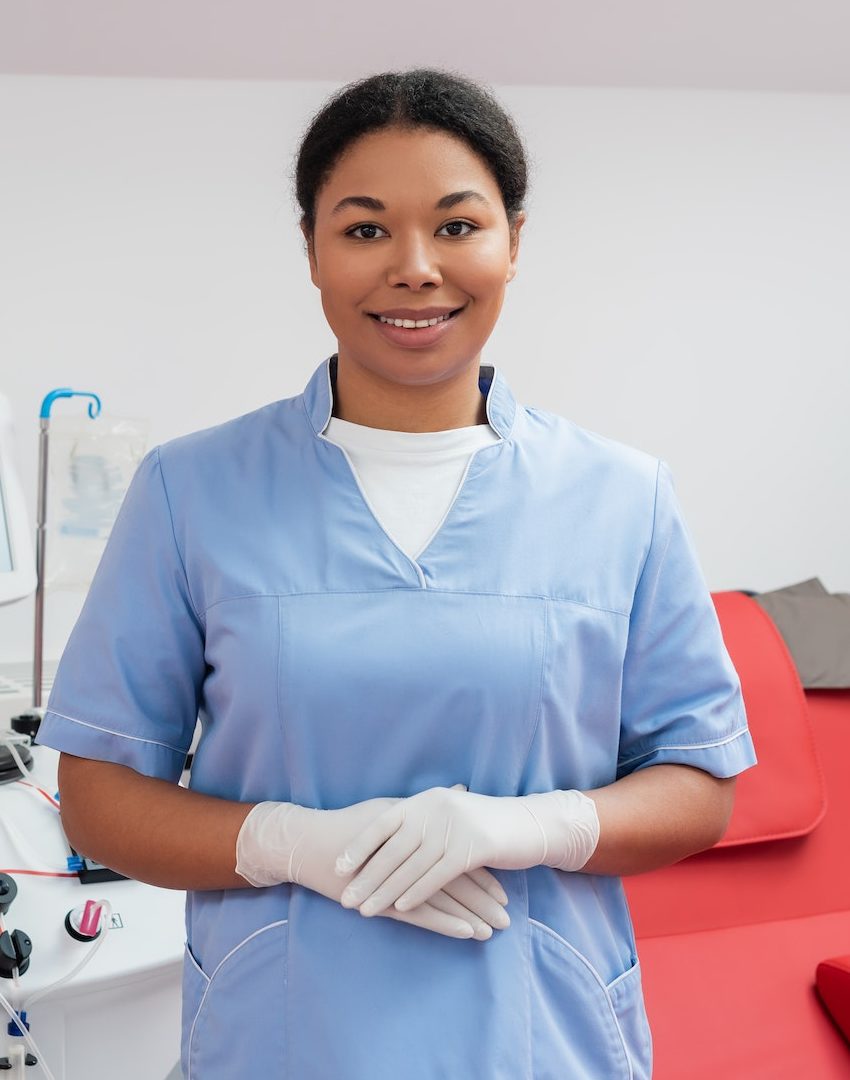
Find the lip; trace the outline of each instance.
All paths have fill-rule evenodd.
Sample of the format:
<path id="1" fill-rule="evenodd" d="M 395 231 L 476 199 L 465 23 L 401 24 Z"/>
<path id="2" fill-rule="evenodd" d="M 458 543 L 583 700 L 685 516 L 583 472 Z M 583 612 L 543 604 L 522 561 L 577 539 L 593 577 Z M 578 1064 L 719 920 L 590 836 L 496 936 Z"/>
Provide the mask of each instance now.
<path id="1" fill-rule="evenodd" d="M 383 316 L 387 318 L 394 318 L 420 320 L 434 318 L 460 310 L 463 305 L 452 307 L 433 307 L 418 309 L 397 308 L 378 312 L 367 312 L 374 317 Z"/>
<path id="2" fill-rule="evenodd" d="M 386 340 L 394 345 L 409 349 L 421 349 L 437 345 L 447 333 L 451 333 L 453 327 L 465 308 L 452 309 L 456 314 L 433 325 L 420 328 L 398 327 L 390 323 L 382 323 L 376 314 L 370 317 L 377 332 Z M 393 316 L 399 318 L 403 316 Z"/>

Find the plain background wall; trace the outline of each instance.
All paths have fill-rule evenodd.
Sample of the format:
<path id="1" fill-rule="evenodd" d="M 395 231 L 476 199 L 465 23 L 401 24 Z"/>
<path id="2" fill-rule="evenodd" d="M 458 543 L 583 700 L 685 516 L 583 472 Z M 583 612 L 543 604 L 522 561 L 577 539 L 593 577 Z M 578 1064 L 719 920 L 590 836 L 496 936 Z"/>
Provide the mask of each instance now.
<path id="1" fill-rule="evenodd" d="M 495 87 L 526 136 L 533 170 L 517 278 L 508 286 L 503 314 L 481 358 L 503 369 L 518 401 L 565 415 L 586 427 L 662 457 L 670 464 L 709 587 L 767 590 L 817 575 L 831 591 L 850 591 L 850 199 L 850 95 L 668 90 Z M 16 413 L 18 462 L 34 527 L 38 409 L 42 396 L 57 385 L 97 391 L 108 414 L 149 418 L 152 444 L 300 392 L 313 369 L 337 347 L 309 277 L 291 194 L 290 171 L 301 131 L 335 84 L 5 76 L 0 79 L 0 385 Z M 32 601 L 0 609 L 0 661 L 31 657 Z M 84 596 L 59 590 L 47 600 L 45 656 L 60 654 Z M 84 406 L 65 402 L 56 411 L 81 413 Z"/>

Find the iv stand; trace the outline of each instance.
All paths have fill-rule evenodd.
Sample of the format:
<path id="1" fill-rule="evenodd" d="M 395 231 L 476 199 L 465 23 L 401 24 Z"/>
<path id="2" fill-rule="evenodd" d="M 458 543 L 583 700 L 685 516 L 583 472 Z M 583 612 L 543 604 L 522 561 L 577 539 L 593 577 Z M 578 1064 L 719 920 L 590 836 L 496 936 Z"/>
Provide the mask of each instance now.
<path id="1" fill-rule="evenodd" d="M 101 412 L 101 402 L 99 396 L 90 392 L 80 392 L 67 388 L 59 388 L 46 395 L 41 406 L 40 414 L 36 552 L 36 563 L 37 583 L 35 598 L 34 656 L 33 671 L 33 710 L 40 718 L 43 714 L 41 698 L 42 694 L 43 643 L 47 499 L 48 448 L 51 406 L 56 399 L 78 396 L 89 398 L 88 415 L 94 420 Z"/>

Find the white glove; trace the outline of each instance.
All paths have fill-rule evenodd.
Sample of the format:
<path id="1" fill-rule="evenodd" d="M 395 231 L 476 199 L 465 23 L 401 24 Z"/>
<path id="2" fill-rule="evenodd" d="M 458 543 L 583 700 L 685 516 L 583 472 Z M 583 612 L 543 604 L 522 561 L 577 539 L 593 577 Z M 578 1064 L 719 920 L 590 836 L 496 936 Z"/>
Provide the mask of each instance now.
<path id="1" fill-rule="evenodd" d="M 445 787 L 435 787 L 402 800 L 385 810 L 346 846 L 336 865 L 337 874 L 350 874 L 369 860 L 342 893 L 341 902 L 345 907 L 359 907 L 361 914 L 368 917 L 394 904 L 398 911 L 418 906 L 459 874 L 483 866 L 507 869 L 526 869 L 540 864 L 568 871 L 581 870 L 596 848 L 599 836 L 599 821 L 594 801 L 577 790 L 558 791 L 515 797 L 493 797 Z"/>
<path id="2" fill-rule="evenodd" d="M 384 810 L 404 800 L 378 797 L 337 810 L 317 810 L 286 802 L 262 802 L 253 807 L 240 828 L 236 846 L 236 872 L 252 885 L 258 887 L 288 882 L 304 886 L 338 902 L 349 878 L 335 873 L 334 861 L 338 853 Z M 485 940 L 492 936 L 493 928 L 504 928 L 511 922 L 502 905 L 507 903 L 507 897 L 497 879 L 486 870 L 477 869 L 457 875 L 440 890 L 434 890 L 428 901 L 406 912 L 392 908 L 374 913 L 409 923 L 451 937 Z"/>

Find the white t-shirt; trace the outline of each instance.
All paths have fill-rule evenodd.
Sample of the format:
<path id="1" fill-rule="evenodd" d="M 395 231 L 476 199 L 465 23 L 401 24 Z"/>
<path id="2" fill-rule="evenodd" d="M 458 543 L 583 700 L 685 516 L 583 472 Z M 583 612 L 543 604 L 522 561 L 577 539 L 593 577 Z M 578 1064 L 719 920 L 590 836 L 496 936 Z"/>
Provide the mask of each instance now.
<path id="1" fill-rule="evenodd" d="M 479 448 L 499 441 L 499 436 L 488 423 L 434 432 L 407 432 L 374 428 L 349 422 L 332 416 L 324 432 L 325 437 L 345 451 L 365 499 L 381 527 L 410 558 L 416 559 L 439 528 L 451 506 L 464 478 L 472 453 Z"/>

